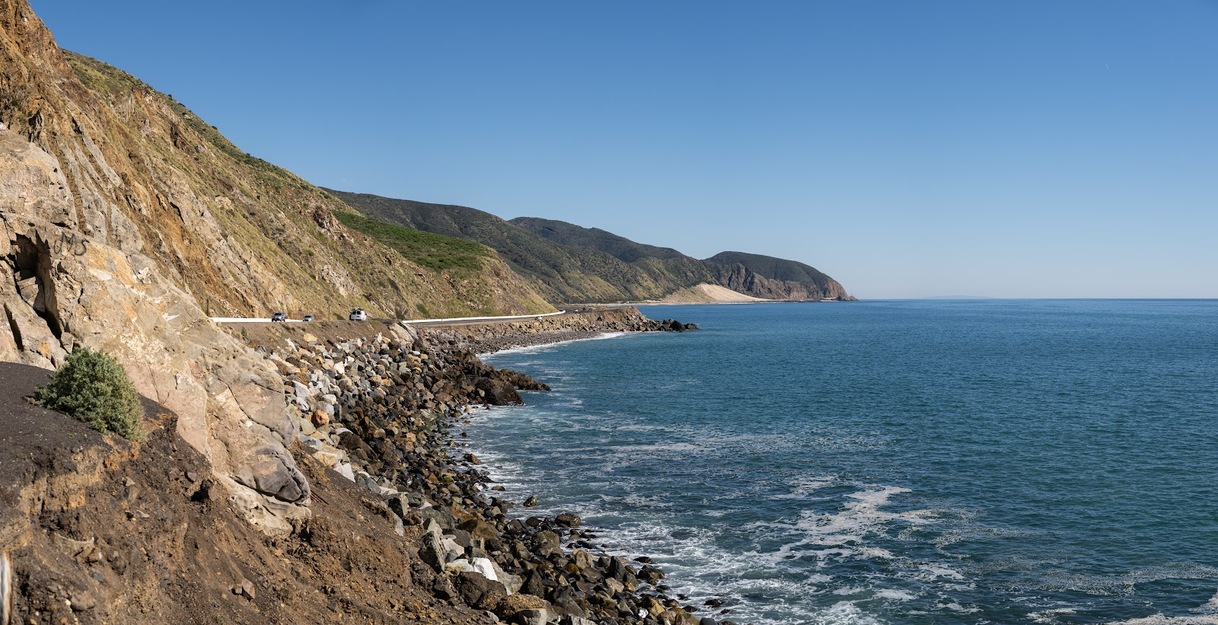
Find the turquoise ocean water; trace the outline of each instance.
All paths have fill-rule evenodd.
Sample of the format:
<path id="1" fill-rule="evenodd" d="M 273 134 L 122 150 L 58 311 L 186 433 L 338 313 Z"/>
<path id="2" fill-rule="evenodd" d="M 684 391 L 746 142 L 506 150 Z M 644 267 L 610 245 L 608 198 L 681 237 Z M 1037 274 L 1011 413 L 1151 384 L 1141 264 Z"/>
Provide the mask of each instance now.
<path id="1" fill-rule="evenodd" d="M 467 430 L 473 446 L 514 499 L 537 494 L 541 512 L 575 511 L 594 527 L 608 550 L 653 557 L 669 573 L 665 583 L 695 606 L 716 598 L 724 604 L 699 613 L 744 623 L 1218 623 L 1218 301 L 991 301 L 985 300 L 645 307 L 648 316 L 697 322 L 703 329 L 693 333 L 633 335 L 495 354 L 487 362 L 524 371 L 554 386 L 554 392 L 527 394 L 528 406 L 478 411 Z"/>

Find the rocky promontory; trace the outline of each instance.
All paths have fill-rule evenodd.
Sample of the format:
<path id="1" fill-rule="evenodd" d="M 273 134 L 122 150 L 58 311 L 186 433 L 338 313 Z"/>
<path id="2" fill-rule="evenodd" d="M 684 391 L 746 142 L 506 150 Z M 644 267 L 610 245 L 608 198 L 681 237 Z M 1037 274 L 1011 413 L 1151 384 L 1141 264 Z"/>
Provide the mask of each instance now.
<path id="1" fill-rule="evenodd" d="M 663 331 L 683 331 L 697 328 L 696 324 L 685 324 L 672 319 L 657 321 L 648 318 L 632 306 L 631 307 L 595 308 L 553 316 L 540 316 L 534 319 L 495 323 L 455 324 L 439 324 L 426 326 L 425 330 L 428 335 L 449 345 L 482 354 L 515 347 L 523 347 L 590 338 L 608 333 Z"/>

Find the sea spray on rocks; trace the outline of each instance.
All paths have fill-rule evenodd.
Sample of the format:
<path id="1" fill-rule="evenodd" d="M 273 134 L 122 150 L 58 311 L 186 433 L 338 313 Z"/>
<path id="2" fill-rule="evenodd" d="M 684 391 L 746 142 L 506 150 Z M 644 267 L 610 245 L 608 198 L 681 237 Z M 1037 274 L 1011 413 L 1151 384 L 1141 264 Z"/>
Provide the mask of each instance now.
<path id="1" fill-rule="evenodd" d="M 488 346 L 470 329 L 421 332 L 398 325 L 387 335 L 358 339 L 285 341 L 281 349 L 263 349 L 283 375 L 287 400 L 298 411 L 304 447 L 317 459 L 381 497 L 403 525 L 422 529 L 413 575 L 440 598 L 490 612 L 512 623 L 700 623 L 688 610 L 662 591 L 662 571 L 599 551 L 575 514 L 511 519 L 506 514 L 515 504 L 488 494 L 488 477 L 475 456 L 452 452 L 457 446 L 448 433 L 471 405 L 520 403 L 519 390 L 549 390 L 525 375 L 484 365 L 467 348 Z M 512 346 L 511 335 L 498 328 L 492 333 L 497 346 Z M 651 321 L 638 329 L 678 329 Z M 620 317 L 612 316 L 604 331 L 615 331 Z M 578 331 L 591 331 L 601 318 Z"/>

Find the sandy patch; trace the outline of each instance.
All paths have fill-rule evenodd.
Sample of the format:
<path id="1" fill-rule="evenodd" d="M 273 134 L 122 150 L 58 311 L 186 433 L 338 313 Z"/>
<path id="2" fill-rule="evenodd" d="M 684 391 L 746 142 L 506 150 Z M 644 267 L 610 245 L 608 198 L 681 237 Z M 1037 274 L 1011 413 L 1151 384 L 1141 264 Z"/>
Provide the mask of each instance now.
<path id="1" fill-rule="evenodd" d="M 754 297 L 737 292 L 722 286 L 708 283 L 704 283 L 678 291 L 661 300 L 661 303 L 683 304 L 690 303 L 735 303 L 771 301 L 765 299 Z"/>

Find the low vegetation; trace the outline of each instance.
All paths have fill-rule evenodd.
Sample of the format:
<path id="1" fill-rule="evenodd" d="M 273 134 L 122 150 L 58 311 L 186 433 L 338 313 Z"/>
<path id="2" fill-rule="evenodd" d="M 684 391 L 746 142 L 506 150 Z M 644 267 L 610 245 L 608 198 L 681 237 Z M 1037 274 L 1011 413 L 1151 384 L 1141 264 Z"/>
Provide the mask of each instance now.
<path id="1" fill-rule="evenodd" d="M 826 275 L 803 263 L 759 255 L 727 252 L 703 261 L 687 256 L 674 249 L 638 243 L 606 231 L 553 220 L 523 217 L 506 221 L 494 215 L 473 208 L 396 199 L 326 189 L 364 215 L 403 226 L 478 242 L 496 251 L 519 275 L 550 301 L 572 303 L 656 300 L 678 291 L 704 284 L 715 284 L 754 297 L 769 299 L 831 299 L 846 293 L 842 287 Z"/>
<path id="2" fill-rule="evenodd" d="M 424 267 L 437 271 L 460 269 L 478 271 L 482 266 L 483 258 L 490 256 L 490 251 L 480 244 L 470 241 L 400 226 L 352 213 L 335 212 L 335 216 L 346 226 L 360 232 L 397 251 L 404 257 Z"/>
<path id="3" fill-rule="evenodd" d="M 141 420 L 143 409 L 134 387 L 121 365 L 106 353 L 80 346 L 70 354 L 62 368 L 52 374 L 49 385 L 37 388 L 34 400 L 43 407 L 64 412 L 102 432 L 115 432 L 131 440 L 142 439 Z"/>

